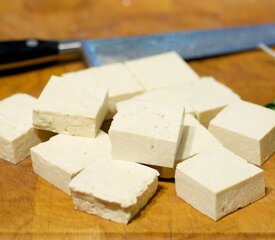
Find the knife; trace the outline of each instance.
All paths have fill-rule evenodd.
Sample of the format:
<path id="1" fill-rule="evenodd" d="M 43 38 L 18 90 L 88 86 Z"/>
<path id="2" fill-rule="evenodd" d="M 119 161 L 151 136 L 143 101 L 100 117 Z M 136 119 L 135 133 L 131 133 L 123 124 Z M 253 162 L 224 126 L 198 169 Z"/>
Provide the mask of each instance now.
<path id="1" fill-rule="evenodd" d="M 40 64 L 42 63 L 79 58 L 83 55 L 87 66 L 98 66 L 111 63 L 124 61 L 156 54 L 169 51 L 176 51 L 186 60 L 199 59 L 245 51 L 257 48 L 259 43 L 263 43 L 270 46 L 275 45 L 275 24 L 268 24 L 264 25 L 259 25 L 227 28 L 193 31 L 189 31 L 141 36 L 106 39 L 90 40 L 56 41 L 45 41 L 33 39 L 16 41 L 10 41 L 0 42 L 0 71 L 2 71 Z"/>

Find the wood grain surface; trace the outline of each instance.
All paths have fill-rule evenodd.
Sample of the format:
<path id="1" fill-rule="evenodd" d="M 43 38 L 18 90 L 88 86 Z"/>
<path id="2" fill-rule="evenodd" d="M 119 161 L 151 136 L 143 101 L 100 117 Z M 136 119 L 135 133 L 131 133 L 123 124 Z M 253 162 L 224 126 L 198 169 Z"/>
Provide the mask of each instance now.
<path id="1" fill-rule="evenodd" d="M 185 237 L 196 239 L 275 239 L 275 155 L 263 165 L 267 190 L 266 197 L 216 222 L 201 214 L 176 196 L 173 181 L 160 181 L 159 188 L 157 194 L 129 225 L 125 226 L 74 210 L 71 198 L 33 173 L 30 157 L 16 165 L 10 164 L 0 159 L 0 239 L 34 239 L 38 238 L 53 239 L 179 239 Z M 58 0 L 15 0 L 13 1 L 0 1 L 0 40 L 28 38 L 62 39 L 71 38 L 100 38 L 177 31 L 191 29 L 204 29 L 218 27 L 243 25 L 275 22 L 275 0 L 211 0 L 207 1 L 195 0 L 191 1 L 185 0 L 70 0 L 66 1 Z M 202 76 L 211 75 L 230 87 L 244 99 L 259 104 L 266 104 L 275 98 L 275 59 L 258 49 L 250 52 L 198 61 L 190 62 L 191 66 Z M 0 78 L 0 100 L 14 93 L 25 92 L 37 97 L 51 75 L 59 75 L 66 72 L 84 68 L 84 63 L 79 61 L 54 65 L 41 69 L 3 77 Z"/>

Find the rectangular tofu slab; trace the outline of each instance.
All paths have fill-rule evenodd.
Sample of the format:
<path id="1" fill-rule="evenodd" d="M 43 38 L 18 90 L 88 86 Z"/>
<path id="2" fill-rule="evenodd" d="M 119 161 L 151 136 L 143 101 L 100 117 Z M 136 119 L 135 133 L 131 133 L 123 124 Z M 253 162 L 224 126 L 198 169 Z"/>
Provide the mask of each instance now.
<path id="1" fill-rule="evenodd" d="M 184 83 L 190 83 L 198 80 L 199 76 L 195 72 L 176 52 L 169 52 L 161 54 L 147 57 L 134 60 L 126 61 L 125 65 L 127 66 L 141 84 L 142 84 L 146 91 L 161 88 L 167 87 L 173 85 L 178 85 Z"/>
<path id="2" fill-rule="evenodd" d="M 191 85 L 185 87 L 181 90 L 178 86 L 177 89 L 182 91 L 182 97 L 187 105 L 189 105 L 193 108 L 196 117 L 203 126 L 208 127 L 209 121 L 214 118 L 217 114 L 219 112 L 225 107 L 230 104 L 240 99 L 240 97 L 229 88 L 215 80 L 214 78 L 210 77 L 203 77 L 198 81 Z"/>
<path id="3" fill-rule="evenodd" d="M 37 128 L 47 130 L 58 133 L 68 134 L 77 136 L 90 137 L 94 137 L 96 136 L 108 110 L 108 90 L 104 87 L 96 85 L 93 82 L 86 79 L 64 79 L 60 77 L 52 76 L 40 96 L 37 103 L 34 108 L 33 113 L 33 125 Z"/>
<path id="4" fill-rule="evenodd" d="M 275 113 L 274 111 L 255 104 L 243 101 L 239 101 L 223 109 L 210 123 L 209 130 L 214 135 L 220 140 L 225 147 L 250 162 L 260 166 L 274 153 L 275 149 Z"/>
<path id="5" fill-rule="evenodd" d="M 105 132 L 100 131 L 96 138 L 90 138 L 60 134 L 53 137 L 48 141 L 40 144 L 31 149 L 32 165 L 35 173 L 60 189 L 70 195 L 69 183 L 71 179 L 92 162 L 97 158 L 103 155 L 109 155 L 111 151 L 111 146 L 109 137 Z"/>
<path id="6" fill-rule="evenodd" d="M 137 163 L 125 161 L 102 158 L 94 161 L 71 181 L 70 186 L 72 193 L 73 201 L 75 208 L 101 217 L 116 222 L 126 224 L 145 206 L 148 201 L 156 192 L 158 185 L 158 172 L 155 170 Z"/>
<path id="7" fill-rule="evenodd" d="M 42 142 L 47 140 L 52 134 L 48 132 L 39 130 L 33 128 L 32 123 L 32 110 L 37 101 L 35 98 L 26 94 L 15 94 L 1 101 L 0 102 L 0 157 L 10 162 L 15 164 L 22 160 L 30 154 L 30 148 Z"/>
<path id="8" fill-rule="evenodd" d="M 178 148 L 176 156 L 175 164 L 173 168 L 159 167 L 153 167 L 160 172 L 160 177 L 165 178 L 174 178 L 175 175 L 176 165 L 181 162 L 197 154 L 222 145 L 205 127 L 201 125 L 195 117 L 190 114 L 186 114 L 184 121 L 184 127 L 181 139 Z"/>
<path id="9" fill-rule="evenodd" d="M 176 190 L 176 194 L 185 201 L 201 212 L 214 220 L 217 220 L 228 214 L 253 202 L 261 198 L 265 195 L 265 188 L 263 172 L 260 168 L 248 163 L 243 159 L 237 155 L 222 147 L 218 147 L 196 155 L 177 165 L 175 180 Z"/>
<path id="10" fill-rule="evenodd" d="M 118 112 L 115 116 L 110 128 L 109 133 L 112 145 L 112 154 L 114 158 L 128 161 L 132 161 L 151 165 L 169 167 L 173 167 L 177 149 L 183 129 L 184 108 L 182 107 L 167 105 L 144 101 L 131 101 L 118 105 Z"/>
<path id="11" fill-rule="evenodd" d="M 116 103 L 120 101 L 128 99 L 143 92 L 143 88 L 124 64 L 120 63 L 114 63 L 116 64 L 111 64 L 103 66 L 84 69 L 77 72 L 68 73 L 64 75 L 65 78 L 76 79 L 87 79 L 96 84 L 108 88 L 109 106 L 109 110 L 106 116 L 107 119 L 111 119 L 116 112 Z"/>

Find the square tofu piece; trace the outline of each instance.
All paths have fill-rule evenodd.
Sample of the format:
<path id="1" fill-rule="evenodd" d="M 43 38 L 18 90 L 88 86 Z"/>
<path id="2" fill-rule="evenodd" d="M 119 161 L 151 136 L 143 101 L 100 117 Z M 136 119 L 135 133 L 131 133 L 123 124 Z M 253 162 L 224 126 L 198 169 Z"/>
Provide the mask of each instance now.
<path id="1" fill-rule="evenodd" d="M 183 129 L 183 124 L 184 108 L 182 107 L 167 105 L 144 101 L 131 101 L 129 102 L 121 103 L 118 107 L 118 113 L 116 114 L 109 130 L 112 147 L 112 154 L 115 159 L 133 161 L 150 165 L 169 167 L 173 167 L 177 148 L 178 146 Z"/>
<path id="2" fill-rule="evenodd" d="M 108 119 L 112 118 L 116 111 L 116 103 L 120 101 L 128 99 L 143 92 L 143 88 L 134 77 L 129 70 L 124 64 L 120 63 L 114 63 L 116 64 L 111 64 L 103 66 L 97 67 L 89 68 L 76 72 L 69 73 L 64 75 L 65 78 L 76 79 L 88 79 L 98 85 L 108 88 L 109 100 L 109 111 L 107 115 Z"/>
<path id="3" fill-rule="evenodd" d="M 177 85 L 186 83 L 190 83 L 198 80 L 199 76 L 195 72 L 177 53 L 173 52 L 169 52 L 167 53 L 161 54 L 147 57 L 134 60 L 127 61 L 125 64 L 136 77 L 139 82 L 140 82 L 147 91 L 150 90 L 167 87 L 173 85 Z"/>
<path id="4" fill-rule="evenodd" d="M 261 198 L 265 195 L 265 188 L 263 172 L 260 168 L 248 163 L 243 159 L 223 147 L 219 147 L 199 154 L 177 165 L 175 180 L 176 190 L 177 195 L 185 201 L 204 214 L 215 220 L 217 220 L 228 214 L 253 202 Z"/>
<path id="5" fill-rule="evenodd" d="M 243 101 L 239 101 L 234 104 L 230 105 L 220 112 L 210 123 L 209 129 L 211 133 L 217 137 L 225 147 L 248 161 L 257 165 L 261 165 L 275 152 L 275 113 L 274 111 L 255 104 Z"/>
<path id="6" fill-rule="evenodd" d="M 77 174 L 97 158 L 101 156 L 110 154 L 111 148 L 110 140 L 108 134 L 100 131 L 96 138 L 90 138 L 60 134 L 53 137 L 48 141 L 40 144 L 31 149 L 32 165 L 35 173 L 60 189 L 70 195 L 69 183 L 73 177 Z"/>
<path id="7" fill-rule="evenodd" d="M 48 132 L 42 131 L 34 129 L 32 125 L 32 110 L 34 106 L 37 101 L 38 100 L 26 94 L 15 94 L 1 101 L 0 102 L 0 157 L 10 162 L 15 164 L 22 160 L 30 154 L 30 148 L 38 144 L 43 141 L 45 141 L 52 135 Z"/>
<path id="8" fill-rule="evenodd" d="M 101 217 L 110 220 L 120 223 L 126 224 L 137 214 L 139 210 L 145 206 L 148 201 L 156 192 L 158 185 L 158 172 L 155 170 L 137 163 L 125 161 L 103 158 L 94 161 L 71 181 L 70 186 L 71 191 L 75 208 Z"/>
<path id="9" fill-rule="evenodd" d="M 188 104 L 194 109 L 196 118 L 198 119 L 200 123 L 206 127 L 208 127 L 209 121 L 216 116 L 218 112 L 220 112 L 223 108 L 232 103 L 239 100 L 241 98 L 230 89 L 221 83 L 220 83 L 211 77 L 204 77 L 199 81 L 186 87 L 182 90 L 182 94 L 187 106 Z"/>
<path id="10" fill-rule="evenodd" d="M 165 178 L 174 178 L 175 175 L 176 165 L 181 162 L 197 154 L 222 145 L 215 137 L 190 114 L 186 114 L 184 120 L 184 127 L 180 143 L 178 147 L 174 168 L 158 167 L 153 167 L 160 172 L 160 177 Z"/>
<path id="11" fill-rule="evenodd" d="M 104 119 L 108 109 L 108 99 L 107 88 L 98 85 L 86 79 L 63 79 L 59 77 L 52 76 L 48 83 L 42 92 L 33 111 L 33 125 L 37 128 L 51 131 L 53 132 L 88 137 L 95 137 Z"/>

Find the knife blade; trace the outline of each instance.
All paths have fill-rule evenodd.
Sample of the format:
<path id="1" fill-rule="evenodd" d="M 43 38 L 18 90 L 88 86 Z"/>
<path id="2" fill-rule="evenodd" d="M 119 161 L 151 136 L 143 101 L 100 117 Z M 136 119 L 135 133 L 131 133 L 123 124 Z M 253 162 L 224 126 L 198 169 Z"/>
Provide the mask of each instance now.
<path id="1" fill-rule="evenodd" d="M 176 51 L 186 60 L 199 59 L 228 54 L 249 50 L 257 48 L 259 43 L 263 43 L 270 46 L 275 45 L 275 24 L 269 24 L 267 25 L 260 25 L 231 28 L 178 32 L 174 33 L 122 38 L 96 40 L 92 41 L 84 41 L 83 44 L 84 53 L 88 66 L 97 66 L 110 63 L 124 61 L 169 51 Z"/>
<path id="2" fill-rule="evenodd" d="M 260 25 L 215 29 L 169 33 L 142 36 L 92 40 L 49 41 L 45 41 L 33 39 L 16 41 L 10 41 L 0 42 L 0 72 L 17 68 L 22 68 L 39 64 L 61 60 L 75 59 L 84 56 L 87 66 L 96 66 L 143 57 L 169 51 L 176 51 L 186 60 L 199 59 L 249 50 L 257 48 L 260 42 L 270 46 L 275 45 L 275 24 L 269 24 L 265 25 Z"/>

